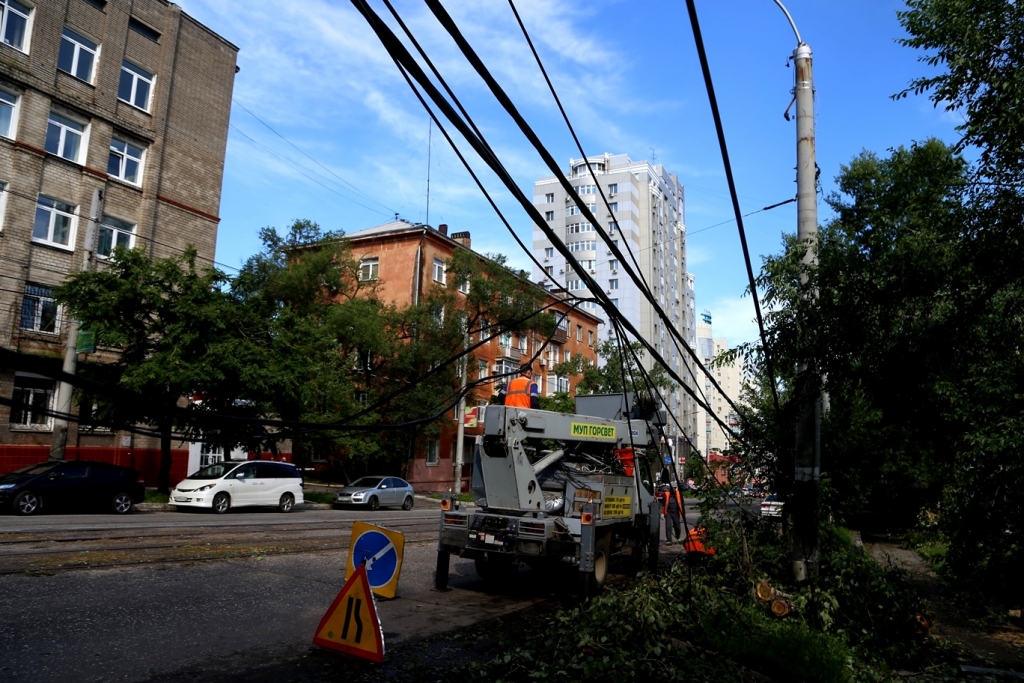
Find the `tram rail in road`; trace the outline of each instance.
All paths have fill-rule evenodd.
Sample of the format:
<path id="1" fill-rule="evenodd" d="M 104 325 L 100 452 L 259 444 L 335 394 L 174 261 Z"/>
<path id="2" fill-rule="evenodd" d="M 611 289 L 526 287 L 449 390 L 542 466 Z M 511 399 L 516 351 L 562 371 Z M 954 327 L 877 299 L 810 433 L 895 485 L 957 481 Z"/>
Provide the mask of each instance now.
<path id="1" fill-rule="evenodd" d="M 0 517 L 0 574 L 40 573 L 128 566 L 224 560 L 272 555 L 347 550 L 350 540 L 351 522 L 357 518 L 401 531 L 412 544 L 437 542 L 438 510 L 403 512 L 359 512 L 324 510 L 303 510 L 286 515 L 249 511 L 221 516 L 157 512 L 113 518 L 101 515 L 54 515 L 37 518 Z"/>

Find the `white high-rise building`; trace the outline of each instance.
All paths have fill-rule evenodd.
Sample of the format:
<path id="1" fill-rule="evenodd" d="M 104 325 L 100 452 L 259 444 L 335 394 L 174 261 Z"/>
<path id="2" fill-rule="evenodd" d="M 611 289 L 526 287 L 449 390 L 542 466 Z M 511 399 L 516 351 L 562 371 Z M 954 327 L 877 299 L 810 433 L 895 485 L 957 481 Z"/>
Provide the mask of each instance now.
<path id="1" fill-rule="evenodd" d="M 712 360 L 728 349 L 727 339 L 713 337 L 711 313 L 706 310 L 701 313 L 697 326 L 697 347 L 702 364 L 711 371 L 711 375 L 721 388 L 722 393 L 716 389 L 707 375 L 701 374 L 701 382 L 704 396 L 718 418 L 727 425 L 732 434 L 737 433 L 739 424 L 738 416 L 729 404 L 729 399 L 734 403 L 739 403 L 743 380 L 742 358 L 723 366 L 711 368 Z M 724 453 L 732 448 L 731 436 L 709 412 L 701 410 L 700 429 L 696 443 L 698 449 L 705 458 L 711 452 Z"/>
<path id="2" fill-rule="evenodd" d="M 687 273 L 684 209 L 684 190 L 677 177 L 658 165 L 632 161 L 626 154 L 589 157 L 594 176 L 583 159 L 570 159 L 568 180 L 620 249 L 626 259 L 635 258 L 634 270 L 643 276 L 669 321 L 692 349 L 696 346 L 695 300 L 692 274 Z M 533 200 L 546 222 L 630 322 L 655 347 L 674 372 L 693 388 L 693 362 L 686 352 L 678 349 L 667 328 L 622 266 L 554 176 L 536 181 Z M 533 226 L 533 252 L 544 267 L 543 272 L 534 267 L 533 279 L 550 289 L 564 286 L 572 295 L 591 296 L 580 276 L 571 269 L 539 226 Z M 693 440 L 698 430 L 698 410 L 694 401 L 678 386 L 665 399 L 687 438 Z M 666 430 L 669 435 L 679 438 L 676 422 L 670 418 Z M 614 338 L 614 332 L 607 324 L 601 332 L 601 339 Z M 679 439 L 678 455 L 687 456 L 686 439 Z M 603 191 L 611 207 L 603 206 L 598 187 Z M 651 367 L 651 358 L 645 354 L 645 367 Z"/>

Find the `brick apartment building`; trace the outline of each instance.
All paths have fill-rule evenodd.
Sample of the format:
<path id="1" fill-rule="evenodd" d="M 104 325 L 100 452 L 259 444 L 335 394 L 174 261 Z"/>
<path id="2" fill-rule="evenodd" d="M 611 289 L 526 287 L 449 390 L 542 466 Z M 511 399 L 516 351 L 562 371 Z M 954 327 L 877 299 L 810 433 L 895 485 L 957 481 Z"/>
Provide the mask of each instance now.
<path id="1" fill-rule="evenodd" d="M 54 369 L 60 369 L 68 327 L 66 317 L 52 299 L 53 288 L 82 266 L 88 249 L 99 269 L 115 245 L 142 248 L 155 259 L 180 254 L 189 244 L 197 248 L 201 265 L 210 265 L 214 256 L 229 117 L 238 48 L 164 0 L 0 0 L 0 347 L 52 359 Z M 48 458 L 54 421 L 39 410 L 54 407 L 56 385 L 51 378 L 0 367 L 0 397 L 13 401 L 13 407 L 0 403 L 0 473 Z M 66 455 L 133 465 L 154 483 L 160 444 L 149 437 L 101 429 L 80 428 L 71 422 Z M 87 224 L 95 190 L 102 191 L 102 218 L 93 245 L 86 245 Z M 174 452 L 173 480 L 182 478 L 188 465 L 189 444 L 178 443 Z M 101 360 L 101 354 L 80 354 L 78 363 Z"/>
<path id="2" fill-rule="evenodd" d="M 353 256 L 361 262 L 361 272 L 380 279 L 382 299 L 401 306 L 414 304 L 432 287 L 446 285 L 445 263 L 459 249 L 471 250 L 470 232 L 457 232 L 449 236 L 447 226 L 443 224 L 435 230 L 429 226 L 398 221 L 348 234 Z M 596 347 L 601 319 L 566 302 L 556 292 L 547 292 L 538 285 L 538 291 L 545 292 L 547 304 L 554 304 L 550 311 L 561 316 L 555 334 L 534 365 L 536 382 L 542 395 L 551 396 L 560 390 L 575 394 L 576 379 L 556 376 L 548 370 L 558 363 L 580 355 L 596 364 Z M 425 440 L 406 474 L 418 491 L 444 491 L 452 486 L 457 427 L 454 411 L 445 422 L 438 438 Z M 512 371 L 536 353 L 545 340 L 531 332 L 520 337 L 514 334 L 500 334 L 474 352 L 467 367 L 471 380 Z M 468 490 L 473 440 L 482 432 L 482 426 L 466 427 L 464 449 L 467 464 L 463 472 L 463 491 Z M 467 412 L 475 406 L 467 403 Z"/>

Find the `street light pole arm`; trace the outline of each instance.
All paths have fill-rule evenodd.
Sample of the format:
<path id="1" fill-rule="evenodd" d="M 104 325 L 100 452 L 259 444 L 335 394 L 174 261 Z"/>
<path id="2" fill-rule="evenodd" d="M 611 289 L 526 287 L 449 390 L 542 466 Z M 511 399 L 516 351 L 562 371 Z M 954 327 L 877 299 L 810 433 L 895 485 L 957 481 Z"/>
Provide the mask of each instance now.
<path id="1" fill-rule="evenodd" d="M 780 0 L 774 0 L 776 5 L 781 9 L 787 18 L 794 32 L 796 38 L 798 42 L 798 46 L 804 44 L 795 23 L 790 14 Z"/>

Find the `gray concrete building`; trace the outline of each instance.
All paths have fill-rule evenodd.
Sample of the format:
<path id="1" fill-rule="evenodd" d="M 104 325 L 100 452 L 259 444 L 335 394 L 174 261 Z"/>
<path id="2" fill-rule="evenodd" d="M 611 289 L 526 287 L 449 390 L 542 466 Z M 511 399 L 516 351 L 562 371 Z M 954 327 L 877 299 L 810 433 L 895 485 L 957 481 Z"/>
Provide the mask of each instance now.
<path id="1" fill-rule="evenodd" d="M 710 453 L 727 454 L 735 448 L 734 437 L 739 434 L 739 417 L 728 401 L 739 404 L 745 379 L 742 356 L 729 364 L 712 367 L 712 361 L 730 348 L 727 339 L 713 336 L 711 311 L 703 310 L 697 324 L 697 349 L 703 365 L 711 371 L 711 376 L 700 374 L 703 393 L 713 412 L 701 410 L 699 416 L 700 430 L 697 434 L 696 446 L 705 459 Z M 711 382 L 712 376 L 723 391 L 719 392 Z"/>
<path id="2" fill-rule="evenodd" d="M 99 269 L 116 245 L 139 248 L 158 258 L 179 254 L 190 244 L 198 250 L 200 265 L 213 264 L 237 48 L 166 0 L 0 0 L 0 347 L 51 358 L 59 370 L 69 321 L 52 299 L 52 289 L 81 267 L 89 250 Z M 0 368 L 0 396 L 14 405 L 0 405 L 0 472 L 38 456 L 33 447 L 49 449 L 53 421 L 39 410 L 53 406 L 54 380 L 9 368 Z M 68 447 L 116 449 L 148 447 L 147 439 L 97 430 L 81 431 L 71 424 Z M 93 244 L 85 244 L 93 191 L 102 190 L 103 210 Z"/>
<path id="3" fill-rule="evenodd" d="M 678 330 L 691 349 L 696 345 L 694 278 L 687 272 L 684 187 L 661 165 L 633 161 L 626 154 L 606 154 L 588 158 L 595 175 L 590 174 L 584 159 L 571 159 L 566 177 L 627 258 L 630 251 L 638 264 L 629 264 L 645 278 L 655 298 L 668 317 L 668 324 Z M 553 176 L 535 182 L 533 201 L 548 224 L 605 291 L 617 307 L 686 382 L 693 384 L 692 359 L 677 348 L 664 322 L 658 319 L 650 302 L 640 292 L 622 266 Z M 548 288 L 565 287 L 571 295 L 590 296 L 579 276 L 567 264 L 538 226 L 533 227 L 533 252 L 544 267 L 543 272 L 534 267 L 533 279 Z M 698 413 L 695 402 L 678 386 L 665 397 L 685 436 L 692 441 L 697 431 Z M 675 421 L 669 420 L 668 433 L 678 440 L 677 454 L 684 456 L 688 453 L 687 439 L 680 439 Z M 601 331 L 601 339 L 613 338 L 613 331 L 607 326 Z M 604 192 L 610 206 L 603 206 L 598 187 Z M 647 356 L 644 363 L 650 368 L 651 359 Z"/>

